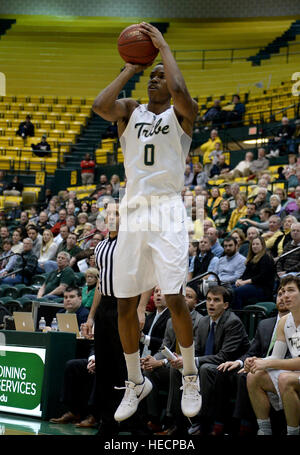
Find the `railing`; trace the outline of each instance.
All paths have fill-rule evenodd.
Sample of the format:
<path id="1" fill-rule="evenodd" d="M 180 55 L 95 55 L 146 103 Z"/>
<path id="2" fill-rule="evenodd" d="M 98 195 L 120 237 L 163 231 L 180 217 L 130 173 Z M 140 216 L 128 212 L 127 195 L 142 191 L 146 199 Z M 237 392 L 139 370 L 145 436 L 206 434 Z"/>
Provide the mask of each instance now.
<path id="1" fill-rule="evenodd" d="M 241 56 L 237 56 L 234 54 L 238 51 L 247 51 L 254 50 L 253 54 L 255 55 L 263 49 L 257 47 L 230 48 L 210 49 L 184 49 L 186 50 L 174 49 L 172 51 L 174 56 L 177 62 L 201 62 L 201 68 L 205 70 L 205 64 L 208 62 L 228 62 L 232 63 L 235 61 L 249 61 L 250 55 Z M 285 54 L 272 53 L 272 47 L 275 53 L 278 47 L 274 45 L 274 47 L 270 46 L 269 49 L 270 49 L 271 57 L 281 57 L 285 55 L 286 59 L 286 63 L 288 63 L 291 56 L 300 54 L 300 47 L 298 51 L 291 51 L 291 48 L 299 46 L 300 44 L 299 42 L 293 43 L 282 44 L 281 48 L 287 47 Z M 212 55 L 217 52 L 223 52 L 225 57 L 210 57 L 209 54 L 212 53 Z M 194 54 L 194 56 L 184 58 L 184 54 Z M 264 60 L 263 58 L 260 59 Z"/>

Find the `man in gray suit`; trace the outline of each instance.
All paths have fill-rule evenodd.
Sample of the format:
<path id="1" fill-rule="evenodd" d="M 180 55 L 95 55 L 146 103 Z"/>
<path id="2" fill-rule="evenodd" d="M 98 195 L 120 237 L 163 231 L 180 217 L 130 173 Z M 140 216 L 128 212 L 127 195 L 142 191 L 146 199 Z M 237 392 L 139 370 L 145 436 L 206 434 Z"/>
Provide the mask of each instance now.
<path id="1" fill-rule="evenodd" d="M 149 429 L 155 432 L 162 430 L 160 420 L 161 410 L 159 392 L 162 390 L 168 392 L 169 388 L 170 364 L 164 355 L 160 351 L 166 346 L 172 352 L 176 351 L 176 338 L 171 319 L 168 319 L 163 341 L 160 350 L 153 356 L 148 355 L 145 359 L 141 359 L 142 367 L 146 376 L 151 380 L 153 387 L 151 392 L 146 399 L 147 403 L 147 410 L 149 419 L 148 426 Z M 198 296 L 195 288 L 190 287 L 186 287 L 185 301 L 190 311 L 193 328 L 193 335 L 194 341 L 197 337 L 199 322 L 202 317 L 195 309 L 195 307 L 198 302 Z M 171 420 L 169 408 L 170 408 L 170 403 L 168 399 L 166 415 L 168 420 Z"/>
<path id="2" fill-rule="evenodd" d="M 202 318 L 199 322 L 195 344 L 196 362 L 199 371 L 200 383 L 200 392 L 202 396 L 202 407 L 199 414 L 195 419 L 194 423 L 201 423 L 203 433 L 210 430 L 206 426 L 212 419 L 211 408 L 214 392 L 214 386 L 218 365 L 224 362 L 235 359 L 246 353 L 250 345 L 248 337 L 244 326 L 240 319 L 229 309 L 232 295 L 229 289 L 223 286 L 215 286 L 208 291 L 206 299 L 206 306 L 208 315 Z M 178 426 L 184 425 L 183 415 L 180 411 L 180 396 L 181 376 L 178 370 L 181 364 L 178 357 L 178 361 L 171 361 L 171 365 L 175 367 L 170 370 L 170 390 L 169 394 L 172 415 L 176 417 Z"/>
<path id="3" fill-rule="evenodd" d="M 241 436 L 249 434 L 254 431 L 256 424 L 256 417 L 252 408 L 247 389 L 246 380 L 249 369 L 250 362 L 253 357 L 262 358 L 271 355 L 275 341 L 277 325 L 281 317 L 285 315 L 289 312 L 283 299 L 283 295 L 280 287 L 277 296 L 276 303 L 278 314 L 277 316 L 265 319 L 258 324 L 257 329 L 249 350 L 237 360 L 233 361 L 228 361 L 219 365 L 215 385 L 215 391 L 214 396 L 215 400 L 214 407 L 214 417 L 215 421 L 213 431 L 213 435 L 220 435 L 224 433 L 224 422 L 231 418 L 228 411 L 230 410 L 229 401 L 235 397 L 235 404 L 233 413 L 233 417 L 241 422 L 239 431 Z"/>

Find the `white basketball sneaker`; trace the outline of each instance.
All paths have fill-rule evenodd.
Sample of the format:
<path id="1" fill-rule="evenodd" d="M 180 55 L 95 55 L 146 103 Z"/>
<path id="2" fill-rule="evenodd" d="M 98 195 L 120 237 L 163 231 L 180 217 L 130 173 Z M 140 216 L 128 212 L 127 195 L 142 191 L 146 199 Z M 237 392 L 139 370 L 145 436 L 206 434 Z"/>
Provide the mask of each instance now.
<path id="1" fill-rule="evenodd" d="M 125 387 L 114 387 L 117 389 L 125 389 L 124 397 L 121 402 L 114 415 L 114 419 L 119 422 L 125 420 L 130 417 L 136 412 L 139 402 L 144 398 L 151 392 L 152 388 L 152 384 L 150 380 L 145 376 L 143 384 L 136 384 L 131 381 L 125 381 Z"/>
<path id="2" fill-rule="evenodd" d="M 182 390 L 181 407 L 183 414 L 187 417 L 193 417 L 198 414 L 201 408 L 202 402 L 202 398 L 200 392 L 200 388 L 199 379 L 198 375 L 188 375 L 182 377 L 183 384 L 180 390 Z"/>

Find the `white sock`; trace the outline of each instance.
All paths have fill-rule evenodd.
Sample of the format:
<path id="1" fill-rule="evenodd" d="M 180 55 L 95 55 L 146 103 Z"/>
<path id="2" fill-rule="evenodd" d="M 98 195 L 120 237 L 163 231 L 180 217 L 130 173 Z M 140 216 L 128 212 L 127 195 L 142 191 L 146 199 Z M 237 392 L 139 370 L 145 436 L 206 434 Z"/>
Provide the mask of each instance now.
<path id="1" fill-rule="evenodd" d="M 287 435 L 299 435 L 299 426 L 297 427 L 287 426 Z"/>
<path id="2" fill-rule="evenodd" d="M 258 423 L 259 430 L 261 430 L 262 434 L 267 435 L 272 435 L 272 431 L 270 419 L 257 419 L 257 423 Z"/>
<path id="3" fill-rule="evenodd" d="M 195 360 L 195 355 L 194 342 L 192 345 L 186 348 L 179 345 L 180 349 L 183 359 L 183 376 L 189 375 L 193 375 L 198 374 L 198 371 L 196 367 Z"/>
<path id="4" fill-rule="evenodd" d="M 140 362 L 140 355 L 138 350 L 137 352 L 130 354 L 128 354 L 124 353 L 127 368 L 128 376 L 128 380 L 133 382 L 136 384 L 140 384 L 142 383 L 144 379 L 141 371 Z"/>

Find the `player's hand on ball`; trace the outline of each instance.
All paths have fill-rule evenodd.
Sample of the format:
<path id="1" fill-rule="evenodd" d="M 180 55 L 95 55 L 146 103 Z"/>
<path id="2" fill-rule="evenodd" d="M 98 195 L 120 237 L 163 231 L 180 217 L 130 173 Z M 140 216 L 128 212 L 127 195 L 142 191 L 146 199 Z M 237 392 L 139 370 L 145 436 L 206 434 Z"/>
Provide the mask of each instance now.
<path id="1" fill-rule="evenodd" d="M 143 22 L 139 24 L 143 33 L 147 34 L 151 39 L 153 43 L 154 46 L 159 49 L 163 46 L 167 44 L 163 36 L 159 30 L 155 27 L 148 23 L 144 22 Z"/>

